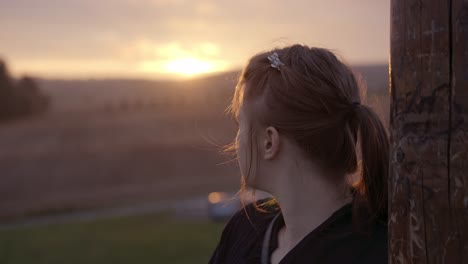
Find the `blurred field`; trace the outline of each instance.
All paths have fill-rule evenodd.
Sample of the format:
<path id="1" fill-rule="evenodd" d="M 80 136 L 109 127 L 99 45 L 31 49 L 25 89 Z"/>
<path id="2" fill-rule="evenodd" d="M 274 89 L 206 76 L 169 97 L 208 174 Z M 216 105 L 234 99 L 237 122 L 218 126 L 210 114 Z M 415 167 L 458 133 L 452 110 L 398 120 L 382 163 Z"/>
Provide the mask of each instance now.
<path id="1" fill-rule="evenodd" d="M 134 81 L 123 87 L 112 87 L 112 82 L 58 82 L 62 85 L 42 83 L 52 100 L 52 109 L 48 114 L 39 118 L 19 121 L 0 125 L 0 167 L 2 171 L 0 189 L 0 222 L 40 214 L 47 214 L 95 208 L 123 206 L 145 202 L 175 200 L 195 196 L 205 195 L 212 191 L 236 190 L 240 184 L 236 165 L 222 164 L 231 158 L 220 156 L 221 147 L 231 141 L 235 133 L 234 123 L 223 113 L 233 89 L 232 82 L 224 76 L 217 79 L 207 79 L 191 82 L 189 86 L 182 83 L 171 84 L 151 83 Z M 108 105 L 111 98 L 115 99 L 115 105 Z M 220 99 L 212 101 L 212 95 Z M 150 100 L 152 104 L 144 104 Z"/>
<path id="2" fill-rule="evenodd" d="M 132 80 L 100 80 L 78 81 L 40 80 L 39 84 L 49 97 L 52 104 L 49 113 L 41 117 L 0 124 L 0 222 L 9 222 L 36 215 L 44 215 L 89 209 L 128 206 L 151 202 L 155 203 L 206 195 L 213 191 L 236 191 L 239 186 L 239 175 L 236 162 L 226 163 L 230 158 L 220 154 L 223 145 L 229 143 L 235 135 L 235 124 L 224 113 L 234 89 L 237 73 L 227 73 L 222 75 L 181 82 L 156 82 Z M 357 68 L 363 74 L 368 83 L 369 101 L 388 123 L 388 92 L 387 85 L 388 75 L 386 65 Z"/>
<path id="3" fill-rule="evenodd" d="M 117 206 L 145 201 L 153 201 L 185 198 L 224 189 L 235 190 L 238 186 L 239 178 L 235 166 L 222 165 L 228 158 L 220 155 L 220 145 L 229 141 L 230 135 L 234 133 L 229 120 L 206 120 L 199 116 L 191 119 L 183 117 L 161 116 L 151 111 L 133 113 L 128 113 L 83 115 L 51 116 L 3 127 L 0 131 L 0 165 L 2 172 L 0 190 L 0 216 L 6 219 L 23 215 L 40 214 L 108 206 Z"/>
<path id="4" fill-rule="evenodd" d="M 228 74 L 190 81 L 173 83 L 138 81 L 77 81 L 41 80 L 40 84 L 51 100 L 51 109 L 46 115 L 0 124 L 0 264 L 46 263 L 206 263 L 219 239 L 224 224 L 209 222 L 206 216 L 199 217 L 203 212 L 197 212 L 198 217 L 190 216 L 190 211 L 182 207 L 183 214 L 166 213 L 138 214 L 126 213 L 124 217 L 91 217 L 84 222 L 78 220 L 80 212 L 104 212 L 108 208 L 122 209 L 127 212 L 139 211 L 139 206 L 168 204 L 175 201 L 202 197 L 213 191 L 236 192 L 239 187 L 239 174 L 236 161 L 228 162 L 231 158 L 221 154 L 222 146 L 232 140 L 236 132 L 234 122 L 224 113 L 234 89 L 236 73 Z M 389 104 L 386 66 L 361 68 L 368 85 L 368 103 L 372 105 L 387 124 Z M 55 214 L 72 217 L 60 224 L 55 221 L 41 221 L 39 215 L 51 220 Z M 23 220 L 29 224 L 22 225 Z"/>
<path id="5" fill-rule="evenodd" d="M 100 220 L 87 223 L 74 223 L 0 231 L 0 264 L 26 264 L 32 263 L 39 264 L 70 263 L 110 263 L 114 264 L 123 263 L 157 263 L 188 264 L 207 263 L 219 239 L 224 223 L 214 223 L 198 221 L 186 221 L 175 219 L 165 214 L 136 216 L 106 220 Z"/>

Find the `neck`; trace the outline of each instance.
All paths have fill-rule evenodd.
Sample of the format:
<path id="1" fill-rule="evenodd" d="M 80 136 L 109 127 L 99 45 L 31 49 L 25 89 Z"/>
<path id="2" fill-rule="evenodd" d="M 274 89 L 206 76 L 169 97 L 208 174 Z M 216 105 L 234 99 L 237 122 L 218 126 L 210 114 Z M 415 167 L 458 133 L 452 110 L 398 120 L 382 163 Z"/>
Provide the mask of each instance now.
<path id="1" fill-rule="evenodd" d="M 316 170 L 303 170 L 301 171 L 295 170 L 292 174 L 289 172 L 282 175 L 287 175 L 278 180 L 275 190 L 272 190 L 272 194 L 276 199 L 281 209 L 285 224 L 281 232 L 283 236 L 286 247 L 292 248 L 308 234 L 320 225 L 336 211 L 352 200 L 346 193 L 343 179 L 343 189 L 339 186 L 335 186 L 328 181 L 324 180 L 327 175 L 322 175 Z"/>

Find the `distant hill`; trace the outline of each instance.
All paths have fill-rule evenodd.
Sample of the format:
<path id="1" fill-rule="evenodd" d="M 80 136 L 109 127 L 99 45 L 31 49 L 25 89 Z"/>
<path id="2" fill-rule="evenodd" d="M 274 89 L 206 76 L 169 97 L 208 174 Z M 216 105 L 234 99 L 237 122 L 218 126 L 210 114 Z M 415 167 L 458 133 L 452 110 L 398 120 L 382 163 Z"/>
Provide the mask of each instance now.
<path id="1" fill-rule="evenodd" d="M 375 92 L 388 90 L 389 86 L 389 69 L 387 64 L 378 64 L 376 65 L 357 65 L 352 67 L 355 72 L 360 73 L 366 82 L 367 87 L 369 92 Z"/>
<path id="2" fill-rule="evenodd" d="M 222 107 L 227 105 L 239 75 L 239 70 L 190 80 L 172 81 L 132 80 L 128 79 L 78 80 L 61 80 L 39 79 L 39 84 L 51 99 L 52 111 L 56 112 L 79 111 L 92 111 L 100 109 L 119 109 L 145 107 L 150 106 L 164 108 L 189 104 L 206 104 Z M 368 65 L 354 66 L 352 70 L 363 75 L 369 91 L 381 91 L 388 88 L 388 65 Z"/>

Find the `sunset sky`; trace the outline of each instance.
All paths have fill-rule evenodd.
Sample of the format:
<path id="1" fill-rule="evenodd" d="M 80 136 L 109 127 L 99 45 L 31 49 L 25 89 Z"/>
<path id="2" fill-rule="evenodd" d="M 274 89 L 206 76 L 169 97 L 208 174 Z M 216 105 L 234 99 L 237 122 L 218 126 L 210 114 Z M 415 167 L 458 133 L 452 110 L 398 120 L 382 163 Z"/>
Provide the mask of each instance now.
<path id="1" fill-rule="evenodd" d="M 305 0 L 288 1 L 268 0 L 100 0 L 0 0 L 0 57 L 7 61 L 11 72 L 17 76 L 23 74 L 52 78 L 171 78 L 238 69 L 256 52 L 297 42 L 314 46 L 326 47 L 335 50 L 351 64 L 387 63 L 389 54 L 389 26 L 390 0 L 329 0 L 325 1 Z"/>

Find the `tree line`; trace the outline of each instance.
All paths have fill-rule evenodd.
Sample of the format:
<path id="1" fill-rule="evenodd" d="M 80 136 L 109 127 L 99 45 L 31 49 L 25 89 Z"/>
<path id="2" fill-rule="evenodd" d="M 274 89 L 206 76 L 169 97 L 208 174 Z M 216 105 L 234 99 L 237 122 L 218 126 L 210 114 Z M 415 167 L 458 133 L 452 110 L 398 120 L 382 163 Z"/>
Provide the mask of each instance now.
<path id="1" fill-rule="evenodd" d="M 36 83 L 33 78 L 26 76 L 21 77 L 18 81 L 11 78 L 5 62 L 0 59 L 0 122 L 38 114 L 45 112 L 49 104 L 48 97 L 43 94 Z"/>

